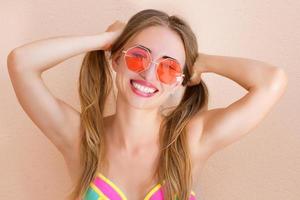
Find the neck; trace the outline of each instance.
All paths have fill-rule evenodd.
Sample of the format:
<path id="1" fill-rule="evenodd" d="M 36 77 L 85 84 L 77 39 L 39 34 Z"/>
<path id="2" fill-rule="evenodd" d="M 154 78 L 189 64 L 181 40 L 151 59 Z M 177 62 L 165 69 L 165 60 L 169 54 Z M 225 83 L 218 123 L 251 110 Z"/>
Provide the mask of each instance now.
<path id="1" fill-rule="evenodd" d="M 118 148 L 128 152 L 134 152 L 140 149 L 147 149 L 144 147 L 155 144 L 159 145 L 158 144 L 159 134 L 159 130 L 160 126 L 163 116 L 159 112 L 158 108 L 152 109 L 144 109 L 132 107 L 132 106 L 117 98 L 116 108 L 116 112 L 111 118 L 111 129 L 112 129 L 109 133 L 110 143 L 114 143 Z"/>

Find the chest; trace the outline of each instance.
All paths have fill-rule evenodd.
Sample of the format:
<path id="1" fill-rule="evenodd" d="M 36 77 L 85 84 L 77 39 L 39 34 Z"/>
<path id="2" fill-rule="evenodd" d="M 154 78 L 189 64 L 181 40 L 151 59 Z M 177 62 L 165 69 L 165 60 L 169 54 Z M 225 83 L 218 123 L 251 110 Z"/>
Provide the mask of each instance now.
<path id="1" fill-rule="evenodd" d="M 110 193 L 109 190 L 119 196 L 123 200 L 145 200 L 152 199 L 154 194 L 158 197 L 154 199 L 163 199 L 161 189 L 162 185 L 154 175 L 154 170 L 159 166 L 159 147 L 154 144 L 150 144 L 130 153 L 121 151 L 113 145 L 108 145 L 107 154 L 107 168 L 102 170 L 103 171 L 98 170 L 97 179 L 99 184 L 101 182 L 104 190 L 108 189 L 108 194 Z M 196 176 L 197 178 L 203 165 L 199 156 L 199 152 L 197 142 L 199 139 L 199 135 L 188 134 L 187 141 L 192 163 L 192 175 L 194 179 L 193 184 L 197 184 Z M 195 188 L 194 185 L 191 187 Z"/>
<path id="2" fill-rule="evenodd" d="M 153 148 L 131 155 L 126 154 L 112 148 L 107 152 L 108 166 L 105 170 L 101 171 L 101 178 L 111 186 L 117 190 L 127 199 L 134 200 L 139 200 L 144 199 L 151 190 L 157 185 L 157 181 L 154 176 L 154 170 L 158 164 L 158 151 Z"/>
<path id="3" fill-rule="evenodd" d="M 163 196 L 160 190 L 161 183 L 154 176 L 154 170 L 158 164 L 158 151 L 151 149 L 135 156 L 129 156 L 113 150 L 108 151 L 108 166 L 105 170 L 98 174 L 98 178 L 104 183 L 102 184 L 112 188 L 117 192 L 119 196 L 125 197 L 121 200 L 143 200 L 152 199 L 153 195 L 159 196 Z M 197 166 L 193 166 L 193 177 L 195 177 L 198 172 Z"/>

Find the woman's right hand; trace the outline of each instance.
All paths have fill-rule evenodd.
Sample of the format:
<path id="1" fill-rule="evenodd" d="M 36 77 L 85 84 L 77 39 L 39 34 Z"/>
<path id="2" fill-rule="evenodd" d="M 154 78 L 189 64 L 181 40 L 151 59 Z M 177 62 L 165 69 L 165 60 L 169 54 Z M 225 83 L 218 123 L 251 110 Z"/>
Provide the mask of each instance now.
<path id="1" fill-rule="evenodd" d="M 110 49 L 112 45 L 118 37 L 119 37 L 126 25 L 126 24 L 118 20 L 116 20 L 116 21 L 108 26 L 105 32 L 106 34 L 107 32 L 108 36 L 107 44 L 101 49 L 106 50 L 110 50 Z"/>

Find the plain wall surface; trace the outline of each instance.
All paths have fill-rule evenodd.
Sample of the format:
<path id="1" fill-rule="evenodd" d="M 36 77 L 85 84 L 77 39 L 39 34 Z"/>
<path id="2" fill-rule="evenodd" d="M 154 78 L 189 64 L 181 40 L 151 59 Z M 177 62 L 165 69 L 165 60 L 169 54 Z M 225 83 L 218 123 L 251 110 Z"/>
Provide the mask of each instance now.
<path id="1" fill-rule="evenodd" d="M 0 5 L 1 42 L 0 55 L 1 70 L 0 91 L 0 199 L 18 199 L 26 200 L 41 199 L 46 200 L 63 199 L 70 184 L 66 166 L 62 156 L 55 147 L 32 122 L 25 113 L 18 102 L 8 75 L 6 59 L 8 54 L 13 48 L 35 40 L 62 35 L 93 34 L 103 32 L 109 24 L 116 20 L 126 21 L 138 11 L 148 8 L 160 9 L 171 14 L 178 14 L 188 21 L 197 36 L 200 51 L 209 54 L 243 57 L 261 60 L 275 65 L 282 68 L 288 73 L 289 83 L 287 90 L 276 106 L 254 130 L 241 140 L 229 146 L 214 155 L 207 161 L 201 177 L 202 183 L 194 190 L 201 200 L 296 200 L 300 199 L 300 151 L 299 106 L 300 64 L 299 60 L 300 54 L 300 0 L 256 0 L 240 1 L 236 0 L 220 1 L 214 0 L 192 1 L 160 1 L 156 0 L 148 1 L 119 0 L 101 1 L 92 0 L 84 1 L 52 1 L 48 0 L 38 1 L 29 0 L 25 1 L 18 0 L 6 1 L 1 0 Z M 43 74 L 44 81 L 53 94 L 80 110 L 77 83 L 80 66 L 83 55 L 78 55 L 59 64 Z M 224 77 L 211 73 L 204 73 L 203 78 L 208 86 L 210 93 L 209 108 L 226 106 L 242 97 L 247 92 L 234 82 Z M 107 108 L 107 114 L 113 112 L 115 103 L 111 100 Z"/>

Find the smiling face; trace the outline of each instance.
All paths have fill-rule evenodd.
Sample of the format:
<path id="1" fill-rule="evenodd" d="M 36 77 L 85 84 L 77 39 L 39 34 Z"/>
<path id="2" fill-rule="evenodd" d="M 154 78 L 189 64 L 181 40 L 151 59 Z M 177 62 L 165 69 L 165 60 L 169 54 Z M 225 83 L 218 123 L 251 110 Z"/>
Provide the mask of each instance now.
<path id="1" fill-rule="evenodd" d="M 125 99 L 129 104 L 137 108 L 156 108 L 164 103 L 172 92 L 180 87 L 183 79 L 179 79 L 179 81 L 171 84 L 167 84 L 159 80 L 159 76 L 157 73 L 157 65 L 153 62 L 157 62 L 164 60 L 166 57 L 170 57 L 168 61 L 170 63 L 174 62 L 178 63 L 179 70 L 183 72 L 183 68 L 185 64 L 185 52 L 182 40 L 178 34 L 170 29 L 162 26 L 154 26 L 143 29 L 126 43 L 121 50 L 136 49 L 134 56 L 138 52 L 140 57 L 142 55 L 146 57 L 149 53 L 152 63 L 149 64 L 149 68 L 139 73 L 133 71 L 128 68 L 125 59 L 125 53 L 121 53 L 113 57 L 112 63 L 114 71 L 116 72 L 116 83 L 120 97 Z M 151 94 L 151 87 L 158 91 L 152 94 Z M 158 70 L 159 73 L 163 72 Z"/>

